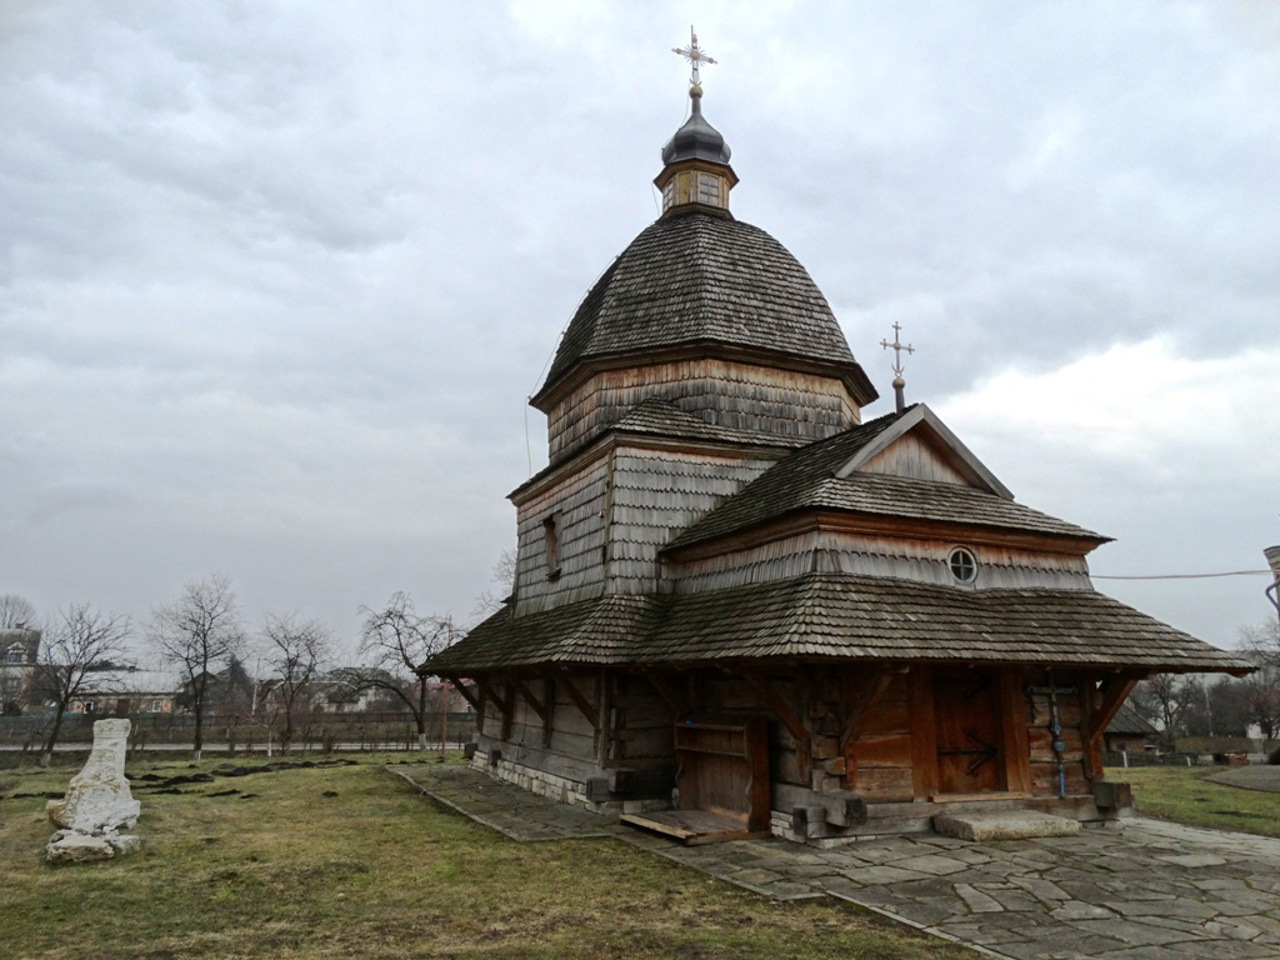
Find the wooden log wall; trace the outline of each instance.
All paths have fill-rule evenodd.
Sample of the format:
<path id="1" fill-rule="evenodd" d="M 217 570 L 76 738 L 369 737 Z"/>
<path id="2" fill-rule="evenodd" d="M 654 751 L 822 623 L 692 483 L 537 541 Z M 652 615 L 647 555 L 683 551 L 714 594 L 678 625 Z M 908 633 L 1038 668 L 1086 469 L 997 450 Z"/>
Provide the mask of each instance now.
<path id="1" fill-rule="evenodd" d="M 608 592 L 628 594 L 656 592 L 662 573 L 657 553 L 673 536 L 774 464 L 774 460 L 741 460 L 704 454 L 643 449 L 639 447 L 621 447 L 615 450 L 608 541 Z"/>
<path id="2" fill-rule="evenodd" d="M 798 576 L 813 571 L 899 578 L 947 586 L 957 586 L 948 562 L 954 541 L 858 535 L 834 531 L 809 531 L 781 539 L 685 563 L 671 571 L 677 593 L 697 593 Z M 1042 587 L 1058 589 L 1093 589 L 1084 557 L 1019 548 L 970 544 L 979 564 L 979 575 L 973 589 Z"/>
<path id="3" fill-rule="evenodd" d="M 517 519 L 517 569 L 516 576 L 517 616 L 602 594 L 605 580 L 606 504 L 609 480 L 609 458 L 602 457 L 578 472 L 519 505 Z M 557 545 L 558 570 L 550 568 L 547 561 L 547 520 L 554 520 Z"/>
<path id="4" fill-rule="evenodd" d="M 820 794 L 848 790 L 875 804 L 929 799 L 937 791 L 933 693 L 929 667 L 870 665 L 836 669 L 796 667 L 791 673 L 772 672 L 767 679 L 772 692 L 787 704 L 803 729 L 799 738 L 754 687 L 744 679 L 722 674 L 703 683 L 704 709 L 713 712 L 741 713 L 760 712 L 770 715 L 771 777 L 787 796 L 795 795 L 794 787 Z M 999 675 L 998 721 L 1003 731 L 1000 792 L 1042 798 L 1058 797 L 1057 758 L 1053 751 L 1048 695 L 1029 691 L 1048 683 L 1045 672 L 1011 669 Z M 1063 674 L 1054 679 L 1062 692 L 1058 698 L 1067 797 L 1089 796 L 1091 787 L 1085 773 L 1078 677 Z M 874 703 L 858 721 L 856 732 L 841 751 L 841 730 L 854 711 L 853 697 L 874 696 Z M 1010 752 L 1027 759 L 1026 763 L 1011 762 Z"/>
<path id="5" fill-rule="evenodd" d="M 604 371 L 597 374 L 554 406 L 548 416 L 549 453 L 552 461 L 587 442 L 641 401 L 653 397 L 666 399 L 708 423 L 788 438 L 822 439 L 860 423 L 859 410 L 840 379 L 708 358 Z"/>
<path id="6" fill-rule="evenodd" d="M 644 676 L 619 673 L 613 676 L 614 684 L 605 765 L 609 767 L 625 767 L 645 771 L 670 768 L 674 754 L 673 731 L 675 716 L 672 708 L 653 685 Z"/>
<path id="7" fill-rule="evenodd" d="M 599 771 L 599 732 L 574 701 L 564 684 L 542 677 L 523 677 L 518 679 L 539 702 L 537 710 L 517 689 L 510 698 L 511 716 L 508 720 L 499 706 L 491 701 L 486 703 L 482 723 L 477 723 L 481 749 L 487 753 L 498 749 L 503 759 L 558 777 L 582 783 Z M 598 674 L 573 674 L 570 679 L 576 689 L 593 705 L 599 706 L 602 693 Z M 504 699 L 512 681 L 493 676 L 485 681 L 488 688 Z M 549 689 L 550 699 L 543 699 Z"/>
<path id="8" fill-rule="evenodd" d="M 847 788 L 873 801 L 909 800 L 915 798 L 915 779 L 913 769 L 912 712 L 910 677 L 906 674 L 898 674 L 893 678 L 876 705 L 872 707 L 863 723 L 860 737 L 847 746 Z"/>

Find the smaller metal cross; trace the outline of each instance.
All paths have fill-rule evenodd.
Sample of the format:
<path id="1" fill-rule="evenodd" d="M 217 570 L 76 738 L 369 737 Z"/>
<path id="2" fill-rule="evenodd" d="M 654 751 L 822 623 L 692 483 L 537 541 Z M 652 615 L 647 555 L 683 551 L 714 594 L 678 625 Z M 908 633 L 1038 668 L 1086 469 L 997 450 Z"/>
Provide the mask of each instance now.
<path id="1" fill-rule="evenodd" d="M 687 47 L 679 48 L 673 48 L 673 52 L 690 62 L 692 69 L 690 84 L 694 86 L 700 86 L 699 64 L 715 65 L 717 61 L 704 53 L 699 47 L 697 35 L 691 25 L 691 42 Z"/>
<path id="2" fill-rule="evenodd" d="M 882 339 L 881 344 L 882 348 L 887 349 L 893 348 L 895 354 L 895 358 L 892 370 L 898 378 L 902 377 L 903 369 L 901 361 L 901 353 L 904 349 L 908 354 L 914 354 L 914 349 L 912 345 L 902 345 L 900 342 L 900 324 L 895 321 L 893 325 L 895 332 L 895 339 L 892 344 L 887 341 Z"/>

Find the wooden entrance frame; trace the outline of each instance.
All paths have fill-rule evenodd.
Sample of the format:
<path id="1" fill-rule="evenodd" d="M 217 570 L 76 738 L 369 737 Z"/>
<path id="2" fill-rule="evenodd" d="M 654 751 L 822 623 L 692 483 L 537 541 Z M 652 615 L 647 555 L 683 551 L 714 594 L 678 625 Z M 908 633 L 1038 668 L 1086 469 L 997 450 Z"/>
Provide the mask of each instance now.
<path id="1" fill-rule="evenodd" d="M 1030 745 L 1022 669 L 1014 665 L 996 664 L 986 668 L 994 673 L 994 713 L 1000 736 L 1001 790 L 972 794 L 944 794 L 939 792 L 934 665 L 912 665 L 908 672 L 908 685 L 911 714 L 911 733 L 913 784 L 916 799 L 943 802 L 964 799 L 1002 799 L 1027 797 L 1033 793 L 1030 759 Z"/>

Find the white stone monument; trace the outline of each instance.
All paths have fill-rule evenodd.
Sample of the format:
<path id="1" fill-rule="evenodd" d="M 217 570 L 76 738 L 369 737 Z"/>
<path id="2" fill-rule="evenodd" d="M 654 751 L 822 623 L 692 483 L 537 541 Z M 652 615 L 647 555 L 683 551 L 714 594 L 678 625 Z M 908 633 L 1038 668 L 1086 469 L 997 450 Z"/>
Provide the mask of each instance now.
<path id="1" fill-rule="evenodd" d="M 137 837 L 118 835 L 118 829 L 134 826 L 140 814 L 140 802 L 133 799 L 124 769 L 130 720 L 98 720 L 94 725 L 94 742 L 91 754 L 83 769 L 71 780 L 65 799 L 47 803 L 47 812 L 51 821 L 61 828 L 49 842 L 45 852 L 51 861 L 106 859 L 135 848 L 138 843 Z"/>

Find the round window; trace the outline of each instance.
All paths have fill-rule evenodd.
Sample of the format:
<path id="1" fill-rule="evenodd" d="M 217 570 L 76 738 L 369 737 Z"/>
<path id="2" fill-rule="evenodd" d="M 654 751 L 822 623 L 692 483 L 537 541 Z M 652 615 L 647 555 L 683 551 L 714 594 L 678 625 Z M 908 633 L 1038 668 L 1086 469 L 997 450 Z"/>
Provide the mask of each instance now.
<path id="1" fill-rule="evenodd" d="M 951 552 L 949 559 L 950 570 L 955 578 L 962 583 L 971 583 L 976 579 L 977 571 L 977 561 L 973 553 L 968 548 L 958 547 Z"/>

